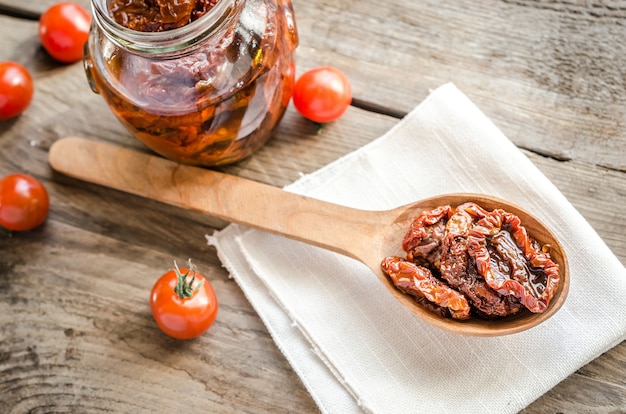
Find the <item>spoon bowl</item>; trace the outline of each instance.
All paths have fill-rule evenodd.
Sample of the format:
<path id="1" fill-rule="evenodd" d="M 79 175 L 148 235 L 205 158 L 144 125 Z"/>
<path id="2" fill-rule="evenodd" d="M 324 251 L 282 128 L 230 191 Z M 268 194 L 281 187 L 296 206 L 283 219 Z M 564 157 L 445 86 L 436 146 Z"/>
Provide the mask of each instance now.
<path id="1" fill-rule="evenodd" d="M 532 215 L 514 204 L 492 196 L 463 193 L 446 194 L 424 199 L 408 205 L 385 211 L 368 211 L 351 208 L 288 192 L 275 187 L 206 169 L 176 163 L 166 159 L 113 145 L 77 137 L 57 140 L 50 149 L 49 162 L 55 170 L 75 178 L 206 214 L 224 220 L 280 235 L 339 253 L 359 260 L 370 268 L 394 297 L 409 311 L 419 318 L 442 329 L 460 334 L 478 336 L 495 336 L 515 333 L 534 327 L 554 314 L 564 303 L 569 287 L 569 269 L 562 245 L 550 230 Z M 518 216 L 530 235 L 542 245 L 549 245 L 552 258 L 560 267 L 560 281 L 559 286 L 547 309 L 541 313 L 521 312 L 517 315 L 496 320 L 471 319 L 462 321 L 443 317 L 431 312 L 395 288 L 379 265 L 386 256 L 403 256 L 402 240 L 413 219 L 422 212 L 443 205 L 457 206 L 466 202 L 474 202 L 488 210 L 501 208 Z"/>
<path id="2" fill-rule="evenodd" d="M 465 193 L 453 193 L 440 195 L 426 199 L 392 210 L 390 216 L 394 218 L 380 235 L 380 242 L 377 246 L 376 254 L 372 254 L 371 263 L 366 263 L 383 283 L 386 283 L 392 295 L 416 316 L 442 329 L 460 334 L 476 336 L 498 336 L 520 332 L 531 328 L 546 320 L 557 312 L 565 301 L 569 288 L 569 271 L 567 259 L 561 244 L 554 234 L 541 222 L 531 214 L 517 205 L 502 199 L 488 195 Z M 406 254 L 401 248 L 403 238 L 410 226 L 412 221 L 420 212 L 444 205 L 458 206 L 466 202 L 473 202 L 490 211 L 499 207 L 518 216 L 530 235 L 542 245 L 550 245 L 550 255 L 552 260 L 559 265 L 560 273 L 559 285 L 547 309 L 541 313 L 533 313 L 525 309 L 515 315 L 491 320 L 474 317 L 467 320 L 456 320 L 434 313 L 419 305 L 415 306 L 415 300 L 396 289 L 380 267 L 381 258 L 389 256 L 402 256 Z"/>

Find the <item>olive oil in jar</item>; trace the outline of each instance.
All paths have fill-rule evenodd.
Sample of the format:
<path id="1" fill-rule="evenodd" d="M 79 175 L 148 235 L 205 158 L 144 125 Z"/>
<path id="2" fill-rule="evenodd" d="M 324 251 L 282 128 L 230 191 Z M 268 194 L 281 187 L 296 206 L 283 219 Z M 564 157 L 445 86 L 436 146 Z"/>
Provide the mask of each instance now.
<path id="1" fill-rule="evenodd" d="M 94 20 L 84 60 L 87 74 L 93 89 L 101 94 L 115 115 L 135 137 L 157 153 L 179 162 L 207 166 L 227 164 L 243 159 L 261 147 L 271 136 L 283 115 L 291 97 L 294 80 L 294 54 L 298 41 L 292 5 L 289 0 L 188 0 L 151 2 L 144 0 L 92 0 Z"/>

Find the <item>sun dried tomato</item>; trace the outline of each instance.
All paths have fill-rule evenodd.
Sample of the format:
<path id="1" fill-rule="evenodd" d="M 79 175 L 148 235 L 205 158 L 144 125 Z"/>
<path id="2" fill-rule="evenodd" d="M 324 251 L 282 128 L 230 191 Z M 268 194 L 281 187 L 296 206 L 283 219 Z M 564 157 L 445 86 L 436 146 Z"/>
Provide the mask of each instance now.
<path id="1" fill-rule="evenodd" d="M 486 318 L 507 316 L 518 313 L 523 307 L 517 298 L 501 294 L 492 289 L 478 272 L 467 251 L 467 238 L 461 235 L 448 234 L 443 244 L 442 258 L 440 270 L 442 278 L 448 283 L 450 287 L 458 290 L 464 294 L 480 315 Z"/>
<path id="2" fill-rule="evenodd" d="M 479 272 L 490 286 L 500 293 L 517 297 L 523 305 L 533 312 L 537 313 L 545 311 L 559 284 L 559 266 L 551 260 L 548 254 L 541 249 L 537 243 L 529 237 L 519 217 L 500 209 L 496 209 L 476 224 L 468 235 L 468 252 L 475 262 Z"/>
<path id="3" fill-rule="evenodd" d="M 160 0 L 113 0 L 108 3 L 109 12 L 116 22 L 125 27 L 133 30 L 147 32 L 157 32 L 170 30 L 184 26 L 197 19 L 206 13 L 217 4 L 218 0 L 180 0 L 176 1 Z"/>
<path id="4" fill-rule="evenodd" d="M 486 318 L 508 316 L 520 311 L 523 307 L 516 298 L 500 294 L 490 287 L 478 272 L 467 251 L 467 235 L 478 219 L 482 219 L 489 214 L 486 210 L 474 203 L 467 203 L 457 207 L 446 223 L 446 235 L 442 243 L 441 263 L 438 267 L 442 278 L 453 288 L 462 292 L 480 315 Z"/>
<path id="5" fill-rule="evenodd" d="M 414 219 L 402 242 L 402 248 L 407 254 L 407 259 L 413 262 L 426 264 L 429 263 L 437 262 L 439 258 L 441 243 L 443 239 L 445 231 L 445 223 L 452 213 L 451 206 L 442 206 L 430 211 L 424 211 Z"/>
<path id="6" fill-rule="evenodd" d="M 448 310 L 452 318 L 461 320 L 469 318 L 471 309 L 465 297 L 460 293 L 449 287 L 433 276 L 431 272 L 426 268 L 410 262 L 399 257 L 386 257 L 381 264 L 383 270 L 392 280 L 395 286 L 405 293 L 419 298 L 424 297 L 434 304 Z"/>

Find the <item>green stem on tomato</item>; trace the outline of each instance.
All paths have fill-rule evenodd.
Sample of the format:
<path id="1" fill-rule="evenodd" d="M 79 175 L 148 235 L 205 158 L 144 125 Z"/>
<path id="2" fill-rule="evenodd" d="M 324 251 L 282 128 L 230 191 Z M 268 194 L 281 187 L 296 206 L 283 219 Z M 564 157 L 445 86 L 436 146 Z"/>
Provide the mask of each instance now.
<path id="1" fill-rule="evenodd" d="M 189 266 L 184 275 L 179 268 L 176 262 L 174 262 L 176 275 L 177 275 L 177 283 L 174 289 L 175 292 L 180 299 L 192 298 L 194 291 L 198 290 L 203 285 L 203 281 L 200 281 L 195 287 L 194 285 L 196 278 L 196 267 L 191 261 L 191 259 L 188 260 Z M 192 273 L 192 278 L 188 283 L 187 276 Z"/>

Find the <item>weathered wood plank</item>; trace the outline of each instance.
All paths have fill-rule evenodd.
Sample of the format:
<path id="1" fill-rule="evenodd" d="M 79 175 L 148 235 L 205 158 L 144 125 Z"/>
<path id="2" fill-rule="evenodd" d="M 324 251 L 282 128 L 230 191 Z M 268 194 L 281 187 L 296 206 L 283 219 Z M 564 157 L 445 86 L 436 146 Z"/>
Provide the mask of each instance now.
<path id="1" fill-rule="evenodd" d="M 300 70 L 323 64 L 335 64 L 351 74 L 356 97 L 402 112 L 408 111 L 420 102 L 426 91 L 450 80 L 462 90 L 519 146 L 561 159 L 574 159 L 626 172 L 626 131 L 623 121 L 626 114 L 626 84 L 623 79 L 626 56 L 626 10 L 618 4 L 576 1 L 546 3 L 533 1 L 506 2 L 493 0 L 471 1 L 407 1 L 365 2 L 353 0 L 340 2 L 322 1 L 295 1 L 301 38 Z"/>
<path id="2" fill-rule="evenodd" d="M 544 395 L 526 409 L 522 410 L 521 414 L 540 413 L 618 413 L 626 412 L 626 393 L 623 386 L 614 386 L 606 384 L 602 379 L 591 379 L 578 373 L 571 376 Z M 626 361 L 622 358 L 621 363 L 623 369 Z M 619 348 L 626 348 L 624 343 Z"/>
<path id="3" fill-rule="evenodd" d="M 526 152 L 529 157 L 538 167 L 559 189 L 586 219 L 599 234 L 623 264 L 626 264 L 626 243 L 623 229 L 615 223 L 623 222 L 625 215 L 623 206 L 626 201 L 626 174 L 619 172 L 574 161 L 558 161 L 532 153 Z"/>

